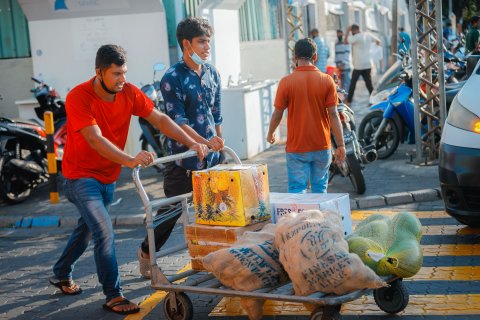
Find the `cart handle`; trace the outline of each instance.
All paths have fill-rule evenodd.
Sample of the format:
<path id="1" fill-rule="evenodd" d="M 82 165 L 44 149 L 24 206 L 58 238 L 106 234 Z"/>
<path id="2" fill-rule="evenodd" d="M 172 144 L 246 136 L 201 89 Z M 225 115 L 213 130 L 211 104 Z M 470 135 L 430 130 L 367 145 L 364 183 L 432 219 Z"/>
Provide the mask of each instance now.
<path id="1" fill-rule="evenodd" d="M 149 198 L 141 182 L 139 173 L 140 169 L 142 169 L 145 167 L 138 166 L 133 169 L 132 175 L 137 191 L 139 194 L 145 209 L 147 210 L 147 220 L 148 218 L 148 211 L 152 211 L 152 203 Z M 171 162 L 198 155 L 197 152 L 193 150 L 190 150 L 185 152 L 178 154 L 162 157 L 156 159 L 149 165 L 146 168 L 157 164 Z M 241 161 L 237 154 L 230 148 L 224 145 L 223 151 L 230 155 L 236 164 L 241 164 Z M 156 205 L 161 204 L 165 204 L 169 201 L 163 198 L 163 201 L 157 201 Z M 213 150 L 208 150 L 211 152 Z"/>

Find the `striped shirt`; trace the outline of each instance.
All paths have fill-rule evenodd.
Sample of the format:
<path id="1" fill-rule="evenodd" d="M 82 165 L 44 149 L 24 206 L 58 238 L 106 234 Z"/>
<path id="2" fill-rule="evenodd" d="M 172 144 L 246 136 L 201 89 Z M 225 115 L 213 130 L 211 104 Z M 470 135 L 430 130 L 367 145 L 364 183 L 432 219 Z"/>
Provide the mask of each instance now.
<path id="1" fill-rule="evenodd" d="M 345 42 L 337 42 L 335 45 L 335 62 L 338 69 L 343 70 L 350 70 L 351 66 L 350 59 L 351 46 L 348 44 L 343 43 Z"/>

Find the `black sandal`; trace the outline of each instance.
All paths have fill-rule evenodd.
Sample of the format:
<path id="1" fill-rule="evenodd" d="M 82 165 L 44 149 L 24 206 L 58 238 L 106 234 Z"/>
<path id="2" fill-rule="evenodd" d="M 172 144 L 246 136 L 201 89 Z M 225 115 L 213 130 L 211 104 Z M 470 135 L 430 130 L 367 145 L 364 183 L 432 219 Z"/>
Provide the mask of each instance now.
<path id="1" fill-rule="evenodd" d="M 74 281 L 71 279 L 63 280 L 59 280 L 54 276 L 49 279 L 50 284 L 51 284 L 60 289 L 61 292 L 66 295 L 76 295 L 81 294 L 82 290 L 78 285 L 77 287 L 78 289 L 72 292 L 67 291 L 62 288 L 66 287 L 70 288 L 76 285 Z"/>
<path id="2" fill-rule="evenodd" d="M 119 306 L 131 304 L 134 304 L 127 299 L 125 297 L 124 299 L 113 303 L 109 305 L 107 304 L 103 304 L 103 309 L 107 311 L 113 312 L 119 314 L 125 315 L 137 313 L 140 311 L 140 307 L 137 306 L 137 308 L 129 310 L 117 310 L 113 309 L 114 307 Z"/>

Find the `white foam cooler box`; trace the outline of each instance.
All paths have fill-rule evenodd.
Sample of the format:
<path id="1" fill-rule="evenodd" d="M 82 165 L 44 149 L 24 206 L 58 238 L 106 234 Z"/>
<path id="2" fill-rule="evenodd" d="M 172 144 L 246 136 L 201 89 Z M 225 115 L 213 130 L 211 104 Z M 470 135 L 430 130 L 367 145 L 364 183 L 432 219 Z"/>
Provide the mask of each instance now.
<path id="1" fill-rule="evenodd" d="M 310 210 L 314 209 L 319 210 L 327 210 L 336 212 L 340 212 L 344 234 L 347 235 L 352 233 L 352 224 L 349 194 L 345 193 L 326 193 L 322 194 L 314 193 L 299 194 L 287 193 L 278 193 L 270 192 L 270 205 L 272 218 L 272 222 L 275 223 L 283 216 L 291 212 L 300 212 L 304 210 Z"/>

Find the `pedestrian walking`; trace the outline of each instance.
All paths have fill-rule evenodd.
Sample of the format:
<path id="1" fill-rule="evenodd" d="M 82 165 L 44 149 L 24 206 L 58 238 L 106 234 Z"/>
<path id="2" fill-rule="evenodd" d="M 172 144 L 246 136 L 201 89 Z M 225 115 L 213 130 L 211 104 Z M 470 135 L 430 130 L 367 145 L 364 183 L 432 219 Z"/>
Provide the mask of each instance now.
<path id="1" fill-rule="evenodd" d="M 337 32 L 337 41 L 335 44 L 335 60 L 336 66 L 340 71 L 340 76 L 341 84 L 343 89 L 348 90 L 350 85 L 350 79 L 351 65 L 350 61 L 351 47 L 350 45 L 345 43 L 343 39 L 344 35 L 343 31 L 339 29 Z"/>
<path id="2" fill-rule="evenodd" d="M 382 43 L 378 38 L 367 32 L 361 32 L 359 26 L 353 23 L 348 29 L 345 38 L 345 43 L 350 43 L 352 47 L 352 56 L 353 70 L 346 103 L 349 104 L 352 102 L 357 82 L 361 75 L 364 80 L 370 95 L 373 90 L 373 86 L 371 76 L 371 63 L 372 57 L 370 53 L 372 43 L 376 43 L 379 47 Z M 352 36 L 348 36 L 351 32 Z"/>
<path id="3" fill-rule="evenodd" d="M 474 16 L 471 20 L 471 26 L 467 33 L 466 37 L 466 41 L 465 45 L 468 52 L 472 52 L 476 54 L 480 53 L 479 40 L 480 39 L 479 24 L 480 16 Z"/>
<path id="4" fill-rule="evenodd" d="M 411 38 L 409 34 L 410 33 L 407 33 L 403 27 L 401 27 L 397 30 L 399 30 L 398 39 L 398 51 L 402 50 L 406 53 L 409 53 L 411 44 Z"/>
<path id="5" fill-rule="evenodd" d="M 103 45 L 98 49 L 95 62 L 95 76 L 71 90 L 66 99 L 67 125 L 67 140 L 62 166 L 62 173 L 65 178 L 65 196 L 77 207 L 79 214 L 78 222 L 63 252 L 53 268 L 54 275 L 49 281 L 67 295 L 81 294 L 82 290 L 72 279 L 73 270 L 77 261 L 84 252 L 92 238 L 94 242 L 94 255 L 97 274 L 107 301 L 102 307 L 106 310 L 121 314 L 135 313 L 139 311 L 139 306 L 125 298 L 122 292 L 115 250 L 114 235 L 109 209 L 114 194 L 115 182 L 119 176 L 122 165 L 131 168 L 138 166 L 148 166 L 153 160 L 153 154 L 143 150 L 134 157 L 123 151 L 127 137 L 131 116 L 136 115 L 144 118 L 168 136 L 178 141 L 189 148 L 198 152 L 199 157 L 203 159 L 207 152 L 207 146 L 195 141 L 167 116 L 154 109 L 153 104 L 138 88 L 126 81 L 127 57 L 125 50 L 118 45 Z"/>
<path id="6" fill-rule="evenodd" d="M 167 197 L 171 197 L 192 192 L 192 179 L 189 173 L 193 170 L 199 170 L 211 167 L 223 161 L 223 155 L 220 151 L 224 146 L 221 128 L 222 121 L 221 108 L 221 86 L 219 74 L 215 67 L 207 62 L 210 55 L 210 40 L 213 34 L 213 29 L 206 19 L 191 17 L 184 20 L 178 24 L 176 33 L 178 42 L 182 50 L 183 55 L 181 60 L 168 69 L 161 81 L 161 91 L 164 99 L 167 115 L 172 119 L 196 141 L 206 145 L 215 152 L 210 153 L 203 162 L 194 157 L 166 164 L 164 172 L 164 192 Z M 160 249 L 168 239 L 180 215 L 156 227 L 154 231 L 156 252 Z M 150 278 L 150 271 L 148 239 L 146 237 L 137 252 L 141 275 L 146 278 Z M 184 152 L 189 148 L 169 138 L 166 143 L 166 151 L 170 155 Z M 159 214 L 171 208 L 161 208 Z"/>
<path id="7" fill-rule="evenodd" d="M 315 42 L 309 38 L 298 40 L 294 48 L 294 57 L 297 66 L 293 73 L 281 79 L 278 87 L 274 104 L 275 108 L 271 119 L 267 136 L 267 141 L 273 144 L 276 140 L 274 132 L 282 119 L 284 111 L 288 108 L 286 156 L 288 179 L 288 193 L 305 193 L 310 180 L 312 193 L 323 193 L 327 191 L 328 179 L 328 170 L 332 159 L 330 130 L 332 130 L 338 146 L 335 152 L 335 161 L 342 162 L 345 158 L 345 148 L 343 137 L 342 127 L 337 109 L 338 100 L 336 86 L 332 77 L 319 71 L 315 65 L 317 58 Z"/>
<path id="8" fill-rule="evenodd" d="M 315 64 L 320 71 L 325 72 L 326 72 L 327 66 L 327 61 L 330 56 L 330 50 L 324 38 L 319 35 L 319 30 L 315 28 L 311 30 L 311 35 L 316 44 L 317 48 L 317 54 L 318 58 L 316 64 Z"/>

